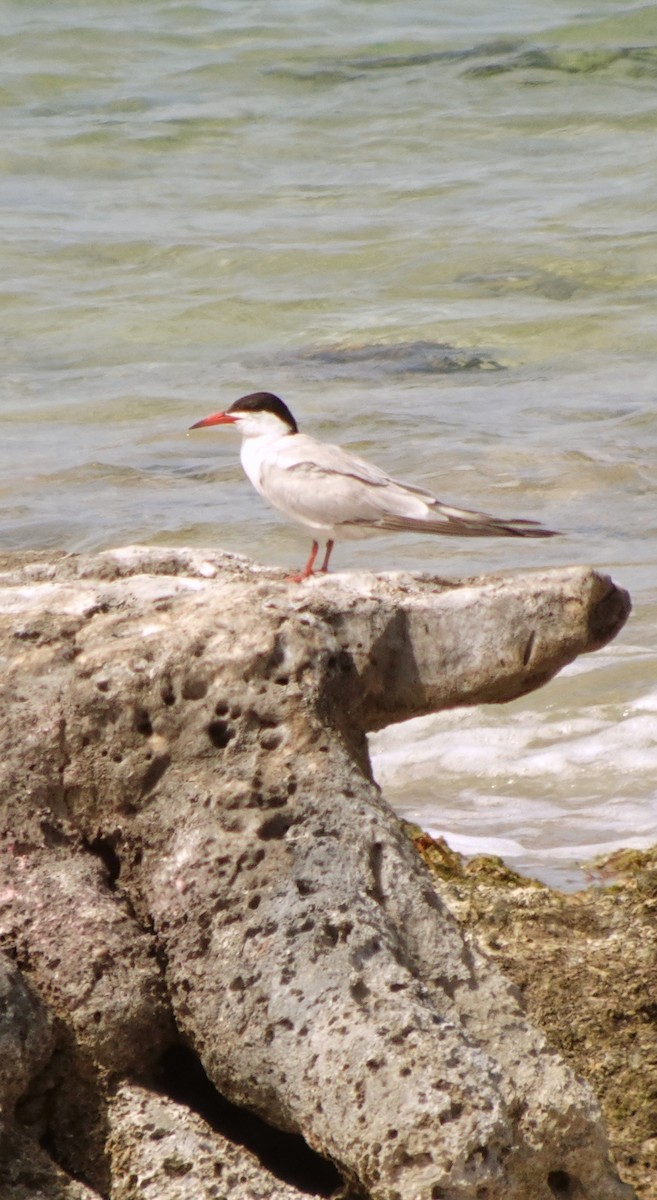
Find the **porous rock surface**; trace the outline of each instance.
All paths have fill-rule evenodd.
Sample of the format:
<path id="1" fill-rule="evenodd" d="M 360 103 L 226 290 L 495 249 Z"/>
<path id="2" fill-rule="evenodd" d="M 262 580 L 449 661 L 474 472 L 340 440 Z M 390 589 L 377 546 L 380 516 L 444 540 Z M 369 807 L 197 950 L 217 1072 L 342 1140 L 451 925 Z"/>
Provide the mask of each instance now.
<path id="1" fill-rule="evenodd" d="M 193 1048 L 218 1091 L 283 1130 L 302 1133 L 309 1145 L 336 1163 L 347 1183 L 379 1200 L 619 1200 L 632 1194 L 611 1168 L 597 1102 L 528 1021 L 513 987 L 467 937 L 436 895 L 425 868 L 369 776 L 365 732 L 395 720 L 457 704 L 510 699 L 544 683 L 568 661 L 614 637 L 630 609 L 626 593 L 586 567 L 459 583 L 407 576 L 330 576 L 294 586 L 233 556 L 130 548 L 91 557 L 4 565 L 0 593 L 3 704 L 2 757 L 4 907 L 0 907 L 0 945 L 9 948 L 58 1027 L 57 1049 L 45 1077 L 33 1082 L 24 1123 L 52 1147 L 59 1163 L 108 1196 L 135 1196 L 121 1118 L 131 1074 L 150 1080 L 160 1051 L 177 1038 Z M 220 1197 L 220 1171 L 197 1192 Z M 85 1098 L 75 1109 L 71 1079 Z"/>
<path id="2" fill-rule="evenodd" d="M 0 1126 L 12 1119 L 15 1102 L 26 1089 L 31 1078 L 50 1056 L 53 1043 L 51 1024 L 47 1012 L 6 955 L 0 953 Z"/>
<path id="3" fill-rule="evenodd" d="M 52 1018 L 26 979 L 6 954 L 0 952 L 0 1197 L 4 1200 L 38 1200 L 39 1196 L 59 1197 L 63 1200 L 93 1200 L 94 1193 L 82 1184 L 70 1179 L 36 1144 L 14 1120 L 14 1110 L 17 1100 L 25 1093 L 32 1078 L 50 1059 L 55 1043 Z M 0 902 L 7 904 L 6 891 L 0 898 Z"/>
<path id="4" fill-rule="evenodd" d="M 657 1007 L 654 1002 L 657 975 L 657 846 L 646 850 L 620 850 L 588 866 L 597 884 L 574 893 L 562 893 L 516 873 L 495 856 L 478 856 L 466 862 L 440 839 L 434 839 L 414 826 L 405 826 L 430 869 L 437 889 L 452 911 L 520 989 L 530 1017 L 544 1030 L 551 1045 L 594 1087 L 603 1107 L 614 1157 L 624 1178 L 634 1186 L 641 1200 L 654 1200 L 657 1195 Z"/>
<path id="5" fill-rule="evenodd" d="M 124 1080 L 109 1101 L 107 1149 L 111 1166 L 112 1200 L 130 1200 L 137 1195 L 144 1200 L 196 1200 L 211 1194 L 215 1200 L 298 1200 L 299 1192 L 297 1188 L 276 1178 L 262 1166 L 255 1155 L 209 1129 L 205 1121 L 187 1108 L 168 1097 Z"/>

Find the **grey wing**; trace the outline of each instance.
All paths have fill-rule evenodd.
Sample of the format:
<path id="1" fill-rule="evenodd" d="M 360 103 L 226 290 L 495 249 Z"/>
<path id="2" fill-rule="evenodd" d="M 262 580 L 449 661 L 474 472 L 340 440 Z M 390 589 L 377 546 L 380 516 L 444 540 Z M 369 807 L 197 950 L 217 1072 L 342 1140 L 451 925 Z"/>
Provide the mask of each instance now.
<path id="1" fill-rule="evenodd" d="M 324 529 L 361 526 L 391 532 L 407 529 L 449 536 L 469 536 L 542 537 L 554 535 L 532 520 L 498 518 L 485 513 L 444 504 L 428 491 L 394 480 L 373 464 L 339 447 L 316 442 L 301 435 L 293 440 L 289 459 L 270 464 L 261 474 L 261 483 L 270 503 L 294 519 Z"/>
<path id="2" fill-rule="evenodd" d="M 326 529 L 347 525 L 362 525 L 377 526 L 384 516 L 424 518 L 427 514 L 427 506 L 434 498 L 427 492 L 423 498 L 391 480 L 381 469 L 340 447 L 317 442 L 303 435 L 295 436 L 275 459 L 264 463 L 260 472 L 260 486 L 270 503 L 294 519 Z"/>

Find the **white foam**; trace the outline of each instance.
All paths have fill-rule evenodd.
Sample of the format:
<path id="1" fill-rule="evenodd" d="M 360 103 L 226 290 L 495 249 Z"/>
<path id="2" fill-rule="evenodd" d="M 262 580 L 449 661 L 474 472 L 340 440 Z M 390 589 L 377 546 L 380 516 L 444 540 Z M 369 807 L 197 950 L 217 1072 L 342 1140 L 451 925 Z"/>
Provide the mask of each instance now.
<path id="1" fill-rule="evenodd" d="M 657 697 L 649 697 L 647 704 L 635 703 L 614 719 L 599 712 L 577 717 L 551 718 L 550 713 L 514 714 L 505 722 L 485 710 L 448 713 L 413 723 L 414 728 L 405 733 L 406 726 L 384 731 L 372 738 L 371 745 L 377 780 L 384 786 L 395 786 L 426 777 L 435 781 L 436 774 L 463 774 L 491 780 L 510 776 L 543 778 L 547 775 L 564 780 L 580 775 L 583 767 L 592 767 L 594 772 L 635 773 L 654 772 L 657 781 Z"/>
<path id="2" fill-rule="evenodd" d="M 583 661 L 591 664 L 588 671 L 579 663 L 546 690 L 507 705 L 453 710 L 383 730 L 370 739 L 374 774 L 395 810 L 464 854 L 484 853 L 500 855 L 519 868 L 543 877 L 548 869 L 551 882 L 575 884 L 583 878 L 571 869 L 575 864 L 620 847 L 641 848 L 657 843 L 657 697 L 654 656 L 642 680 L 651 679 L 639 695 L 629 695 L 618 675 L 623 656 L 611 652 Z"/>

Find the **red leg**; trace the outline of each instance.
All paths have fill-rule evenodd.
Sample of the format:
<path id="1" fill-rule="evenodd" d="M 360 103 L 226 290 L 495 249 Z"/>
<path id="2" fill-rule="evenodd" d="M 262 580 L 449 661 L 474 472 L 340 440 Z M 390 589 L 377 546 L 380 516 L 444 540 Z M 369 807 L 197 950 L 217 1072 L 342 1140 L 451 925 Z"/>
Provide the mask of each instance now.
<path id="1" fill-rule="evenodd" d="M 310 554 L 307 562 L 304 568 L 300 573 L 286 577 L 288 582 L 300 582 L 312 574 L 315 560 L 318 552 L 319 546 L 317 541 L 313 540 Z"/>
<path id="2" fill-rule="evenodd" d="M 329 561 L 334 545 L 334 540 L 328 540 L 326 545 L 326 549 L 324 559 L 320 571 L 322 573 L 328 572 L 328 565 Z"/>

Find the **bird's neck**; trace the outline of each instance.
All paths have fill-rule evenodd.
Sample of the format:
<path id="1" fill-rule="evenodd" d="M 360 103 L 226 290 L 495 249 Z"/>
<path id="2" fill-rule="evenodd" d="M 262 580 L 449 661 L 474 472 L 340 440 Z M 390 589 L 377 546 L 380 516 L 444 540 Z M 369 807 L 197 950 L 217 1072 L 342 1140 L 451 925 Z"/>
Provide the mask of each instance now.
<path id="1" fill-rule="evenodd" d="M 243 469 L 255 488 L 260 491 L 261 472 L 264 460 L 275 450 L 277 444 L 285 442 L 290 437 L 296 436 L 291 430 L 281 429 L 273 429 L 251 434 L 244 434 L 242 442 L 240 456 Z"/>

